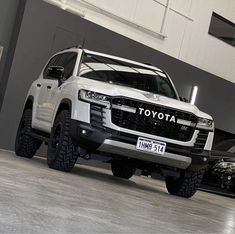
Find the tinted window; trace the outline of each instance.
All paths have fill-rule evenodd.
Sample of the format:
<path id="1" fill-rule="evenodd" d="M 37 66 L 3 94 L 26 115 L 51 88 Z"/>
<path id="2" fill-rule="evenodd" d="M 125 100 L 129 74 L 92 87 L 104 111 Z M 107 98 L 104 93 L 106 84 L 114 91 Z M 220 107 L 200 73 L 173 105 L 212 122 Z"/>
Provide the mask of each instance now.
<path id="1" fill-rule="evenodd" d="M 211 19 L 209 30 L 209 34 L 210 34 L 223 41 L 233 46 L 235 46 L 235 24 L 231 22 L 219 15 L 213 12 Z"/>
<path id="2" fill-rule="evenodd" d="M 82 64 L 80 70 L 80 76 L 86 78 L 108 83 L 113 84 L 129 87 L 161 95 L 177 99 L 176 94 L 168 78 L 164 73 L 149 69 L 145 67 L 137 66 L 134 64 L 129 64 L 118 61 L 111 59 L 111 61 L 107 58 L 102 59 L 100 56 L 88 55 L 84 55 Z"/>
<path id="3" fill-rule="evenodd" d="M 62 55 L 59 55 L 55 56 L 52 58 L 51 59 L 44 70 L 43 74 L 43 78 L 47 79 L 51 79 L 51 77 L 47 76 L 47 72 L 48 68 L 52 66 L 56 66 L 58 60 L 61 56 Z"/>
<path id="4" fill-rule="evenodd" d="M 59 59 L 57 62 L 57 66 L 62 66 L 65 70 L 65 76 L 64 74 L 65 79 L 67 79 L 72 76 L 73 72 L 77 57 L 77 53 L 64 53 Z"/>
<path id="5" fill-rule="evenodd" d="M 67 79 L 71 77 L 73 73 L 73 72 L 77 57 L 77 53 L 65 53 L 57 55 L 50 60 L 44 71 L 44 78 L 46 78 L 50 79 L 52 77 L 48 77 L 47 74 L 47 69 L 51 66 L 59 66 L 63 67 L 65 71 L 64 78 Z"/>

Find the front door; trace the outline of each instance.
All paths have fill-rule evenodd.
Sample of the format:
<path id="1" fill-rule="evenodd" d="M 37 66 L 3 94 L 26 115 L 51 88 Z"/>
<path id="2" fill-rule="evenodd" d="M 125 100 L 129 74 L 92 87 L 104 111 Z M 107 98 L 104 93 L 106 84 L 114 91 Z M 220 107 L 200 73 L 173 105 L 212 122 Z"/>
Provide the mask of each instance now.
<path id="1" fill-rule="evenodd" d="M 38 99 L 38 110 L 37 117 L 40 122 L 41 130 L 45 131 L 50 132 L 52 125 L 53 116 L 58 99 L 60 99 L 61 87 L 59 87 L 59 83 L 57 79 L 55 79 L 52 77 L 48 77 L 47 72 L 48 68 L 51 66 L 60 66 L 64 68 L 64 77 L 63 82 L 65 82 L 72 76 L 77 57 L 77 53 L 73 52 L 67 52 L 58 55 L 51 59 L 51 60 L 46 67 L 43 76 L 43 80 L 40 93 Z"/>

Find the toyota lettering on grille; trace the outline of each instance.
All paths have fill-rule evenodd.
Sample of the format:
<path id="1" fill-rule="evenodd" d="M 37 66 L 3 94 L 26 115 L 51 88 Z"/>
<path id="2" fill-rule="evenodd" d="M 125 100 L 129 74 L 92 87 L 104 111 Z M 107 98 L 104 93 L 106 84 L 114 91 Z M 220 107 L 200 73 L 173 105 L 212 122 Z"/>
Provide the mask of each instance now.
<path id="1" fill-rule="evenodd" d="M 139 112 L 139 115 L 143 115 L 147 117 L 152 117 L 153 119 L 164 120 L 164 121 L 176 123 L 176 117 L 172 115 L 163 113 L 161 112 L 154 111 L 147 109 L 142 108 L 138 108 Z"/>

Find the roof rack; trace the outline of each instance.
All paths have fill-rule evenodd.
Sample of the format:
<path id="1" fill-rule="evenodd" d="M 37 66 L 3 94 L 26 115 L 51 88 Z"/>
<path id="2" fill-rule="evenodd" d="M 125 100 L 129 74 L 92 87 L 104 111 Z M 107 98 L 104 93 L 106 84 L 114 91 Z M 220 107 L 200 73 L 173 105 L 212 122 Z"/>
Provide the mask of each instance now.
<path id="1" fill-rule="evenodd" d="M 151 66 L 155 66 L 151 63 L 145 62 L 143 64 Z"/>

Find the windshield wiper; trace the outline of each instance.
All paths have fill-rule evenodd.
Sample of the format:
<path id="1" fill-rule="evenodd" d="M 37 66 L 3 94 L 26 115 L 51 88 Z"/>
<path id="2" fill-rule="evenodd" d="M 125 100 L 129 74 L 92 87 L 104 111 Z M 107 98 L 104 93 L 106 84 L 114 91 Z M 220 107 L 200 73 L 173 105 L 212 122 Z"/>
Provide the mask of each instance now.
<path id="1" fill-rule="evenodd" d="M 124 63 L 123 63 L 120 61 L 114 59 L 108 58 L 107 59 L 114 62 L 115 62 L 115 63 L 123 66 L 126 67 L 130 68 L 136 72 L 140 74 L 142 73 L 140 72 L 136 69 L 130 66 L 128 66 Z"/>
<path id="2" fill-rule="evenodd" d="M 82 63 L 85 65 L 95 73 L 102 79 L 103 79 L 105 78 L 101 76 L 101 74 L 94 69 L 89 65 L 86 63 Z"/>
<path id="3" fill-rule="evenodd" d="M 104 62 L 103 61 L 93 57 L 89 57 L 92 59 L 100 63 L 104 64 L 108 67 L 110 68 L 115 72 L 122 78 L 126 78 L 122 75 L 121 74 L 121 73 L 115 69 L 110 65 Z"/>

